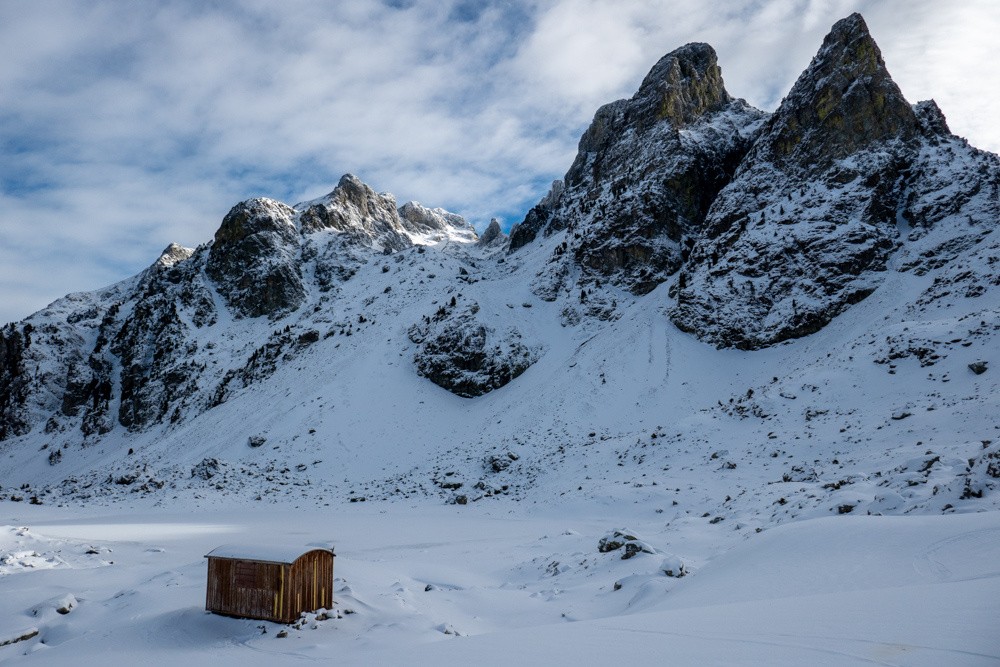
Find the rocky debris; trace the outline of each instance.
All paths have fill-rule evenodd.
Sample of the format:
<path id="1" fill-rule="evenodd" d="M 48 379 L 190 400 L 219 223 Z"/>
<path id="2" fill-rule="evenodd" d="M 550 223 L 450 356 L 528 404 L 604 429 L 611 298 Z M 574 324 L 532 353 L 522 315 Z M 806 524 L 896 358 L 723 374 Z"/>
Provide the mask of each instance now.
<path id="1" fill-rule="evenodd" d="M 23 641 L 29 640 L 39 635 L 39 630 L 36 628 L 30 628 L 14 634 L 14 635 L 0 640 L 0 647 L 11 645 Z"/>
<path id="2" fill-rule="evenodd" d="M 266 316 L 275 319 L 296 309 L 304 301 L 306 293 L 298 263 L 299 235 L 294 222 L 295 211 L 286 205 L 270 199 L 256 198 L 238 204 L 229 211 L 216 234 L 205 268 L 229 306 L 238 317 L 253 317 Z"/>
<path id="3" fill-rule="evenodd" d="M 665 576 L 679 578 L 686 576 L 688 572 L 686 566 L 680 558 L 674 555 L 669 555 L 664 558 L 660 565 L 659 569 Z"/>
<path id="4" fill-rule="evenodd" d="M 622 550 L 621 560 L 629 559 L 640 553 L 654 554 L 655 550 L 649 545 L 636 536 L 630 531 L 626 529 L 622 529 L 609 532 L 599 540 L 598 549 L 599 553 L 607 553 Z"/>
<path id="5" fill-rule="evenodd" d="M 57 600 L 55 609 L 58 614 L 63 615 L 67 615 L 74 609 L 77 607 L 78 603 L 77 599 L 72 594 L 68 594 Z"/>
<path id="6" fill-rule="evenodd" d="M 478 304 L 472 303 L 467 306 L 450 309 L 442 307 L 433 317 L 425 317 L 424 321 L 411 327 L 408 333 L 411 341 L 420 345 L 413 358 L 418 374 L 459 396 L 470 398 L 482 395 L 506 385 L 530 367 L 540 357 L 540 348 L 525 345 L 521 340 L 521 334 L 513 327 L 501 332 L 485 325 L 476 318 L 479 309 Z"/>
<path id="7" fill-rule="evenodd" d="M 224 464 L 217 459 L 209 457 L 204 459 L 199 463 L 191 468 L 191 477 L 195 477 L 206 481 L 214 477 L 220 473 Z"/>
<path id="8" fill-rule="evenodd" d="M 512 463 L 518 460 L 519 456 L 513 452 L 508 451 L 502 454 L 497 454 L 488 456 L 485 461 L 485 467 L 490 471 L 497 473 L 505 471 L 510 467 Z"/>
<path id="9" fill-rule="evenodd" d="M 964 470 L 958 474 L 952 484 L 941 486 L 953 492 L 960 488 L 959 500 L 981 499 L 1000 490 L 1000 446 L 990 440 L 982 440 L 976 454 L 966 460 Z"/>
<path id="10" fill-rule="evenodd" d="M 979 375 L 985 373 L 988 368 L 988 362 L 980 360 L 972 363 L 968 364 L 968 367 L 974 374 Z"/>

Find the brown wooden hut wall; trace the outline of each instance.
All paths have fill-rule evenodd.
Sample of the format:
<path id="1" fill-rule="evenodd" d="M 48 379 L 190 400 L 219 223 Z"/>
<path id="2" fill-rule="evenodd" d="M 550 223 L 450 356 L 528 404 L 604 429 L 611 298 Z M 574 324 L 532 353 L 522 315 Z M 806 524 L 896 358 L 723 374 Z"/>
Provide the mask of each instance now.
<path id="1" fill-rule="evenodd" d="M 287 608 L 295 614 L 286 620 L 292 621 L 304 611 L 313 611 L 320 608 L 331 609 L 333 602 L 333 555 L 326 551 L 316 550 L 302 555 L 291 566 L 290 580 L 291 585 L 286 588 L 288 596 Z"/>
<path id="2" fill-rule="evenodd" d="M 276 620 L 275 597 L 279 590 L 283 570 L 288 569 L 287 565 L 244 560 L 209 557 L 208 562 L 208 579 L 206 595 L 206 609 L 218 613 L 242 617 Z"/>
<path id="3" fill-rule="evenodd" d="M 209 557 L 206 596 L 206 609 L 220 614 L 281 622 L 293 622 L 305 611 L 313 611 L 319 608 L 331 608 L 333 603 L 333 554 L 322 550 L 313 550 L 302 555 L 291 564 L 274 563 L 216 557 Z"/>

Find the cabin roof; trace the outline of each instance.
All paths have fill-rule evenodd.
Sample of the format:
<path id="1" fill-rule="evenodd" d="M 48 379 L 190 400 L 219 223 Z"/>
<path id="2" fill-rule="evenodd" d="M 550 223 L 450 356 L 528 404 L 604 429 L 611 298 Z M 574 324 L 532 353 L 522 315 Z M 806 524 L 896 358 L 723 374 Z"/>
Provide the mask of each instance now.
<path id="1" fill-rule="evenodd" d="M 311 551 L 321 550 L 334 555 L 332 546 L 304 546 L 300 544 L 280 544 L 270 543 L 264 544 L 259 543 L 255 544 L 227 544 L 219 546 L 208 553 L 204 557 L 246 560 L 275 563 L 290 564 L 303 555 Z"/>

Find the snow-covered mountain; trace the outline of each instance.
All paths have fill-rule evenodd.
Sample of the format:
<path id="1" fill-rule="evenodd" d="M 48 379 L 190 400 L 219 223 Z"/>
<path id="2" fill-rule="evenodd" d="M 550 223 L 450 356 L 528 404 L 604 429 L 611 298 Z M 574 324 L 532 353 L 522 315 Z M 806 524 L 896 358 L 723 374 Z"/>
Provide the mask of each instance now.
<path id="1" fill-rule="evenodd" d="M 155 503 L 177 496 L 354 501 L 425 496 L 462 504 L 507 496 L 538 501 L 566 495 L 661 504 L 746 528 L 828 513 L 950 512 L 999 506 L 1000 452 L 996 371 L 1000 306 L 1000 159 L 953 135 L 933 101 L 910 105 L 892 80 L 860 15 L 838 22 L 779 108 L 771 115 L 729 96 L 711 46 L 690 43 L 659 60 L 633 97 L 600 108 L 568 173 L 506 237 L 494 221 L 481 239 L 459 215 L 382 195 L 349 174 L 324 198 L 291 206 L 264 197 L 239 203 L 225 216 L 213 240 L 193 250 L 172 244 L 144 273 L 102 290 L 69 295 L 23 321 L 0 328 L 0 498 L 45 504 L 146 498 Z"/>
<path id="2" fill-rule="evenodd" d="M 995 620 L 1000 612 L 1000 386 L 1000 159 L 952 135 L 933 101 L 911 105 L 893 82 L 860 15 L 838 22 L 779 108 L 770 115 L 728 95 L 712 47 L 691 43 L 660 59 L 633 97 L 600 108 L 567 174 L 506 236 L 495 219 L 481 237 L 458 215 L 412 202 L 403 205 L 347 174 L 328 196 L 292 206 L 262 197 L 234 205 L 212 240 L 192 250 L 173 243 L 141 274 L 101 290 L 69 295 L 23 321 L 0 327 L 0 659 L 30 663 L 271 665 L 312 660 L 353 664 L 586 664 L 604 662 L 703 664 L 995 664 L 1000 656 Z M 308 612 L 291 625 L 205 614 L 205 553 L 228 541 L 337 547 L 333 609 Z"/>

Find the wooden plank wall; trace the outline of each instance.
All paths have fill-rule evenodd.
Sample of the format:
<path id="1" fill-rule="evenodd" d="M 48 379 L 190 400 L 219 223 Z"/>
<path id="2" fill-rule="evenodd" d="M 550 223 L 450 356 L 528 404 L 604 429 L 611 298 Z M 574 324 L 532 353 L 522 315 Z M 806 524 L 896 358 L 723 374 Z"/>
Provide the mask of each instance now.
<path id="1" fill-rule="evenodd" d="M 333 557 L 330 553 L 318 550 L 309 552 L 297 559 L 291 568 L 291 585 L 288 592 L 295 597 L 289 599 L 290 608 L 294 610 L 296 619 L 302 611 L 313 611 L 320 608 L 332 609 L 333 600 Z"/>
<path id="2" fill-rule="evenodd" d="M 300 618 L 301 612 L 322 608 L 331 609 L 333 604 L 333 556 L 328 552 L 317 550 L 305 553 L 291 565 L 221 558 L 209 558 L 206 597 L 206 609 L 220 614 L 288 623 Z"/>
<path id="3" fill-rule="evenodd" d="M 280 590 L 281 571 L 288 566 L 272 563 L 265 563 L 218 558 L 209 558 L 208 579 L 206 594 L 206 609 L 218 613 L 242 617 L 275 620 L 274 599 L 276 591 Z"/>

